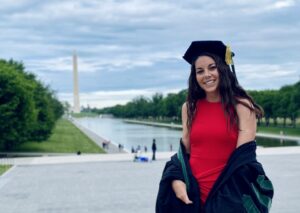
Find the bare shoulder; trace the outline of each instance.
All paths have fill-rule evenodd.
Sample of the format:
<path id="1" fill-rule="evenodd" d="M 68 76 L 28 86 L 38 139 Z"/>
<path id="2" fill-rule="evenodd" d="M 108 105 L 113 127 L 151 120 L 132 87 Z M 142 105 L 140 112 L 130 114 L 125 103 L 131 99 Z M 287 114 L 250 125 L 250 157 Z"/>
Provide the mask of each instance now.
<path id="1" fill-rule="evenodd" d="M 255 139 L 256 131 L 256 115 L 254 111 L 250 109 L 255 107 L 250 103 L 252 102 L 247 99 L 239 99 L 240 104 L 239 102 L 236 106 L 236 109 L 239 121 L 239 134 L 237 143 L 237 147 L 238 147 L 243 144 L 251 141 Z"/>
<path id="2" fill-rule="evenodd" d="M 237 105 L 241 105 L 245 104 L 249 106 L 249 107 L 253 107 L 253 104 L 250 102 L 251 101 L 245 98 L 236 98 L 237 101 L 242 102 L 237 104 Z"/>
<path id="3" fill-rule="evenodd" d="M 187 114 L 187 102 L 184 102 L 182 106 L 182 114 Z"/>
<path id="4" fill-rule="evenodd" d="M 187 102 L 184 102 L 182 106 L 182 110 L 187 110 Z"/>
<path id="5" fill-rule="evenodd" d="M 241 103 L 237 103 L 236 108 L 238 114 L 243 113 L 248 113 L 253 112 L 248 108 L 252 108 L 253 109 L 254 107 L 252 103 L 247 99 L 245 98 L 237 98 L 237 100 Z"/>

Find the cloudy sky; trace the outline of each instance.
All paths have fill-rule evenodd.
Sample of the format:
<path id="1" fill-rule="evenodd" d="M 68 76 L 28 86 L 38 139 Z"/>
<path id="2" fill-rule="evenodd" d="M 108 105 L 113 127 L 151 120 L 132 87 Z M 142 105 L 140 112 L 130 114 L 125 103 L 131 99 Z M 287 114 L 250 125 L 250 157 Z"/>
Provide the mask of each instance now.
<path id="1" fill-rule="evenodd" d="M 76 50 L 78 57 L 79 81 L 81 105 L 100 107 L 109 106 L 119 103 L 125 103 L 137 96 L 143 95 L 149 97 L 156 92 L 165 94 L 178 91 L 186 88 L 189 71 L 189 65 L 181 58 L 186 49 L 193 40 L 220 40 L 229 45 L 235 53 L 235 61 L 238 78 L 242 86 L 247 89 L 277 89 L 286 84 L 292 84 L 300 80 L 300 10 L 299 1 L 293 0 L 225 0 L 221 1 L 197 0 L 98 0 L 54 0 L 50 1 L 30 0 L 0 0 L 0 58 L 22 61 L 28 71 L 35 73 L 37 77 L 54 89 L 60 99 L 68 101 L 72 104 L 72 54 Z"/>

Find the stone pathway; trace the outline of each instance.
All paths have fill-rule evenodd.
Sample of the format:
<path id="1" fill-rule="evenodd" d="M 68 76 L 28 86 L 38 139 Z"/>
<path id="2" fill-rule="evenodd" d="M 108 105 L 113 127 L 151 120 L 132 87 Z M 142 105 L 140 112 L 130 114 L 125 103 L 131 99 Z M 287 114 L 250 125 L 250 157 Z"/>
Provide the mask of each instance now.
<path id="1" fill-rule="evenodd" d="M 0 177 L 0 200 L 1 212 L 10 213 L 83 213 L 87 212 L 92 213 L 132 213 L 136 212 L 153 213 L 155 206 L 155 201 L 158 189 L 159 182 L 166 160 L 161 160 L 148 163 L 138 163 L 126 160 L 121 161 L 68 163 L 31 165 L 18 165 Z M 271 211 L 273 213 L 298 213 L 300 208 L 300 154 L 294 153 L 278 154 L 271 155 L 267 154 L 259 155 L 258 159 L 263 165 L 267 174 L 272 181 L 275 189 L 275 194 Z"/>

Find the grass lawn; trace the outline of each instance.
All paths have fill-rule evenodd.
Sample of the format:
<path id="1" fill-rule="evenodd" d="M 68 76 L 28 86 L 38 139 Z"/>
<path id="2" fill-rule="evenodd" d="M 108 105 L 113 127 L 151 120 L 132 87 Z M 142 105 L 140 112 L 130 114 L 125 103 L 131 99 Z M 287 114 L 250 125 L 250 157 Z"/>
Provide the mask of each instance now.
<path id="1" fill-rule="evenodd" d="M 91 140 L 76 127 L 69 121 L 65 119 L 58 120 L 51 136 L 48 140 L 41 142 L 28 142 L 21 144 L 14 149 L 13 152 L 33 152 L 66 153 L 76 153 L 78 150 L 82 153 L 104 153 L 103 149 L 102 149 Z"/>
<path id="2" fill-rule="evenodd" d="M 90 112 L 82 112 L 78 113 L 71 113 L 72 117 L 78 118 L 87 117 L 99 117 L 99 114 Z"/>
<path id="3" fill-rule="evenodd" d="M 0 165 L 0 176 L 9 169 L 11 168 L 11 165 Z M 0 158 L 0 160 L 1 160 L 1 159 Z"/>

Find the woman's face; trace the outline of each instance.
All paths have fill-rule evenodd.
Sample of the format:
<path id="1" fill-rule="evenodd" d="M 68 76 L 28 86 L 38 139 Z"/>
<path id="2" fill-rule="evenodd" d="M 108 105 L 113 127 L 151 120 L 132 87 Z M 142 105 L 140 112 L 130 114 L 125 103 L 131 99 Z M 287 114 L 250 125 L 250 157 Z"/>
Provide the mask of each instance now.
<path id="1" fill-rule="evenodd" d="M 200 87 L 204 90 L 206 94 L 218 94 L 219 90 L 218 88 L 219 84 L 219 73 L 215 62 L 211 57 L 207 56 L 201 56 L 195 61 L 196 77 L 197 81 Z"/>

